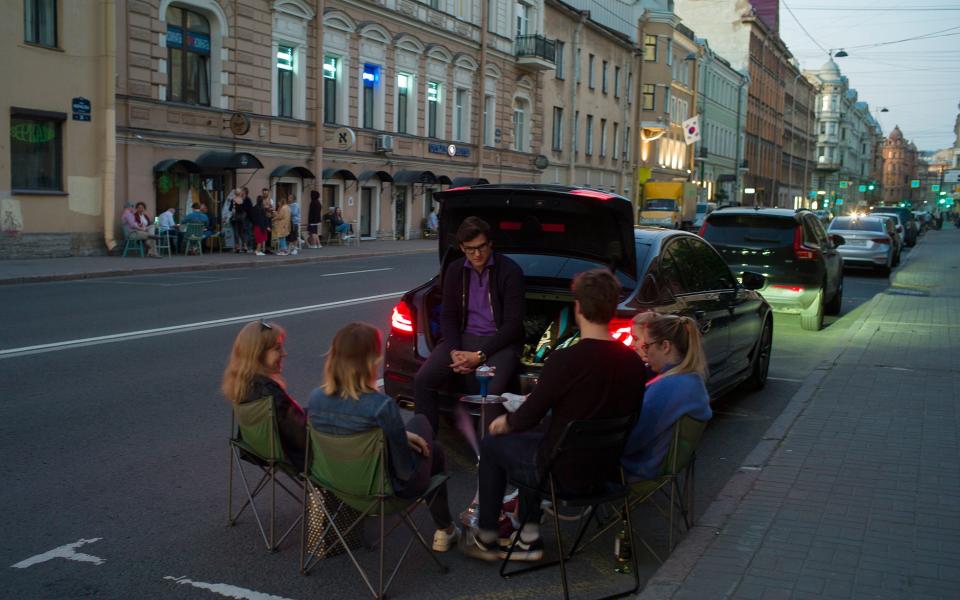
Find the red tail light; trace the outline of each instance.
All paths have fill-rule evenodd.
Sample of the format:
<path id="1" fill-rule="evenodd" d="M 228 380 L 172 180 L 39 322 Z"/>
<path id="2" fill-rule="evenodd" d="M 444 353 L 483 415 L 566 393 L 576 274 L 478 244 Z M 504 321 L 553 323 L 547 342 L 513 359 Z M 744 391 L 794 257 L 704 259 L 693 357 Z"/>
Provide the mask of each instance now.
<path id="1" fill-rule="evenodd" d="M 615 194 L 611 194 L 596 190 L 588 189 L 576 189 L 568 191 L 571 194 L 581 196 L 603 201 L 607 201 L 617 197 Z"/>
<path id="2" fill-rule="evenodd" d="M 632 347 L 633 342 L 632 329 L 632 320 L 628 319 L 613 319 L 609 324 L 609 330 L 611 335 L 614 340 L 619 341 L 628 347 Z"/>
<path id="3" fill-rule="evenodd" d="M 878 237 L 876 238 L 871 238 L 871 241 L 878 244 L 891 244 L 891 240 L 887 237 Z"/>
<path id="4" fill-rule="evenodd" d="M 391 320 L 391 331 L 400 334 L 412 334 L 414 331 L 414 326 L 412 310 L 405 302 L 401 301 L 393 309 Z"/>
<path id="5" fill-rule="evenodd" d="M 704 222 L 698 232 L 698 234 L 701 238 L 704 237 L 705 232 L 707 228 L 707 224 L 708 223 Z"/>
<path id="6" fill-rule="evenodd" d="M 802 226 L 798 225 L 795 230 L 794 243 L 794 248 L 795 258 L 799 260 L 816 260 L 819 256 L 819 252 L 817 249 L 811 248 L 803 244 L 803 230 Z"/>
<path id="7" fill-rule="evenodd" d="M 773 288 L 785 290 L 796 293 L 802 293 L 804 290 L 804 288 L 799 286 L 779 285 L 772 285 L 771 287 Z"/>

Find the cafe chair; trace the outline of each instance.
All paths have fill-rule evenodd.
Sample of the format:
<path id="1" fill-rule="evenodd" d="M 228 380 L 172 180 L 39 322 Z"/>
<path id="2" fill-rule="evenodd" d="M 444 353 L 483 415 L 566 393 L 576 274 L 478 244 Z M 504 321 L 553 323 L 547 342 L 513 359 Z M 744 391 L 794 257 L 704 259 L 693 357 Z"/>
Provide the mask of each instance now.
<path id="1" fill-rule="evenodd" d="M 308 543 L 306 527 L 301 528 L 301 573 L 306 575 L 324 558 L 335 552 L 345 552 L 373 597 L 379 600 L 384 597 L 414 542 L 418 542 L 442 573 L 449 571 L 438 559 L 412 519 L 411 514 L 417 507 L 429 505 L 428 498 L 449 476 L 441 473 L 432 477 L 425 492 L 416 498 L 400 498 L 395 496 L 389 479 L 386 441 L 382 430 L 378 428 L 356 434 L 338 435 L 319 432 L 308 423 L 307 458 L 304 474 L 305 485 L 303 522 L 307 523 L 307 492 L 324 491 L 318 503 L 327 527 L 313 544 Z M 376 517 L 379 527 L 377 571 L 375 575 L 361 565 L 349 538 L 356 528 L 362 528 L 366 517 Z M 385 582 L 385 544 L 387 536 L 401 525 L 405 525 L 411 536 Z M 346 506 L 360 514 L 346 523 L 340 516 Z M 333 546 L 319 547 L 331 531 L 336 536 Z M 400 520 L 387 529 L 387 518 L 395 518 Z"/>
<path id="2" fill-rule="evenodd" d="M 597 508 L 609 504 L 617 505 L 624 516 L 626 541 L 633 548 L 633 534 L 628 503 L 629 489 L 619 460 L 635 420 L 635 414 L 619 418 L 583 420 L 573 421 L 568 424 L 547 461 L 545 472 L 536 488 L 540 495 L 551 502 L 558 554 L 558 560 L 542 562 L 508 572 L 511 557 L 520 539 L 519 533 L 513 537 L 513 541 L 501 565 L 500 574 L 506 578 L 558 565 L 564 598 L 569 600 L 569 588 L 566 568 L 568 563 L 581 548 L 580 543 L 590 523 L 596 521 Z M 596 492 L 584 495 L 569 493 L 559 488 L 553 473 L 554 465 L 561 463 L 569 456 L 590 453 L 608 457 L 615 464 L 597 466 L 595 473 L 605 473 L 604 466 L 619 473 L 619 481 L 597 481 Z M 563 541 L 559 511 L 561 507 L 583 511 L 572 546 L 567 551 Z M 635 551 L 631 556 L 632 564 L 633 586 L 629 589 L 596 599 L 605 600 L 623 597 L 636 593 L 640 585 L 638 564 Z M 520 481 L 512 481 L 519 488 L 532 489 Z"/>
<path id="3" fill-rule="evenodd" d="M 173 244 L 172 240 L 176 238 L 170 231 L 162 230 L 164 231 L 158 231 L 155 246 L 157 253 L 162 255 L 165 251 L 168 257 L 172 257 L 173 254 L 172 250 Z"/>
<path id="4" fill-rule="evenodd" d="M 140 257 L 144 257 L 145 253 L 144 245 L 144 241 L 140 239 L 135 239 L 130 237 L 129 232 L 125 232 L 125 240 L 122 257 L 126 257 L 129 251 L 139 252 Z"/>
<path id="5" fill-rule="evenodd" d="M 300 522 L 302 515 L 298 516 L 278 539 L 276 530 L 278 489 L 283 491 L 297 502 L 301 502 L 300 490 L 302 486 L 299 470 L 286 457 L 282 449 L 272 395 L 266 396 L 256 401 L 233 405 L 231 424 L 230 453 L 230 465 L 228 479 L 228 525 L 233 526 L 249 506 L 268 551 L 274 552 Z M 234 491 L 233 487 L 235 467 L 239 474 L 245 499 L 237 513 L 233 512 Z M 257 506 L 257 498 L 269 494 L 269 521 L 265 529 L 264 522 L 266 517 Z M 254 486 L 249 485 L 258 475 L 259 479 Z M 248 471 L 254 473 L 253 477 L 248 478 Z"/>
<path id="6" fill-rule="evenodd" d="M 688 531 L 694 524 L 695 470 L 696 450 L 708 423 L 685 415 L 673 425 L 671 443 L 666 456 L 660 468 L 660 475 L 654 479 L 630 481 L 629 486 L 631 511 L 635 511 L 639 506 L 646 504 L 651 506 L 665 519 L 667 527 L 667 541 L 666 556 L 674 549 L 675 536 L 679 535 L 681 523 Z M 604 524 L 599 531 L 584 546 L 591 543 L 620 522 L 621 516 L 617 515 Z M 665 557 L 661 557 L 647 540 L 638 535 L 639 540 L 657 561 L 662 563 Z"/>
<path id="7" fill-rule="evenodd" d="M 184 255 L 189 254 L 191 248 L 195 248 L 200 256 L 203 254 L 204 227 L 202 223 L 194 222 L 187 223 L 184 238 L 185 242 Z"/>

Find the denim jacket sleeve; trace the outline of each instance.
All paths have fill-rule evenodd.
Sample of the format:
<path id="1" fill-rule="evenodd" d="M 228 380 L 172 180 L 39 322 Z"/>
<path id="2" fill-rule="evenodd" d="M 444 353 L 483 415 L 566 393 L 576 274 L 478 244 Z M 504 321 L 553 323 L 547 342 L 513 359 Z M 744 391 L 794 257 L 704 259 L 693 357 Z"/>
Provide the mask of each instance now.
<path id="1" fill-rule="evenodd" d="M 408 481 L 413 475 L 416 468 L 416 460 L 407 442 L 406 432 L 401 415 L 395 401 L 391 397 L 384 396 L 384 400 L 376 414 L 376 419 L 385 436 L 393 476 L 399 481 Z"/>

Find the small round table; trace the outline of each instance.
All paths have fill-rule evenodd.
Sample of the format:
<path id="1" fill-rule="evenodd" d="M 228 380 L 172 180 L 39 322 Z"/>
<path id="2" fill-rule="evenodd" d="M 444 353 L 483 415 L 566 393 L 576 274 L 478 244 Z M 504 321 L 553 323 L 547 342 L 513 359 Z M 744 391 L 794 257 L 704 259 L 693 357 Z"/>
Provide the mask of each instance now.
<path id="1" fill-rule="evenodd" d="M 487 426 L 486 411 L 487 406 L 492 405 L 502 405 L 506 399 L 498 395 L 466 395 L 459 398 L 461 402 L 475 406 L 479 405 L 478 439 L 482 440 L 484 438 Z M 478 488 L 471 503 L 460 515 L 460 521 L 466 526 L 475 528 L 478 524 L 478 505 L 479 483 L 478 481 Z M 479 463 L 479 453 L 477 457 Z"/>

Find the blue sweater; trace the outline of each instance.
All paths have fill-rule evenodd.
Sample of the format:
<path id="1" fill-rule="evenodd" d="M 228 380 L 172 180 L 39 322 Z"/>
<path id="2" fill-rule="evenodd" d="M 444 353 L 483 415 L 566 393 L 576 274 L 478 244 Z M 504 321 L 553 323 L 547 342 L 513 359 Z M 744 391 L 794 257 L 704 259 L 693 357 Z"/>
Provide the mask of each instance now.
<path id="1" fill-rule="evenodd" d="M 708 393 L 702 379 L 696 372 L 657 377 L 648 382 L 639 418 L 627 442 L 621 462 L 629 479 L 650 479 L 658 477 L 661 472 L 660 468 L 669 450 L 673 424 L 685 414 L 704 422 L 712 417 Z"/>

